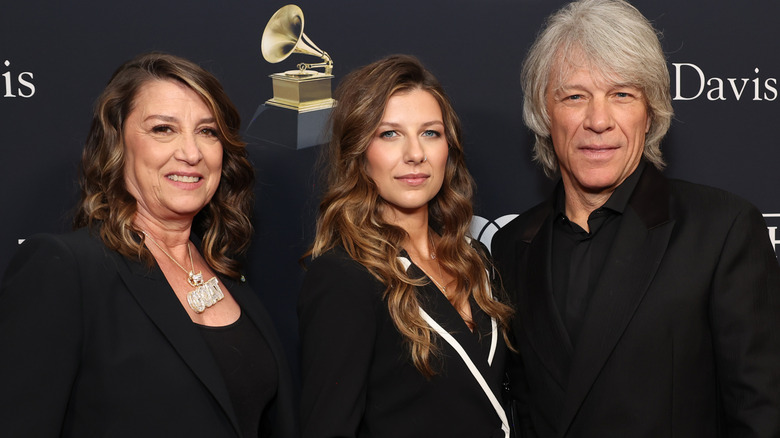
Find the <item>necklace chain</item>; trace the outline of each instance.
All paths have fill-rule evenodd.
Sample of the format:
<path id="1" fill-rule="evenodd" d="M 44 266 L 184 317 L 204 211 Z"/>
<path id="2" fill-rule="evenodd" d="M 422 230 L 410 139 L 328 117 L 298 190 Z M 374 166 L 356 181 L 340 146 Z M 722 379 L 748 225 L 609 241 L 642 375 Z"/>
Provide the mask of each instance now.
<path id="1" fill-rule="evenodd" d="M 142 230 L 143 234 L 172 261 L 187 274 L 187 282 L 196 289 L 187 293 L 187 302 L 195 313 L 201 313 L 207 308 L 212 306 L 224 298 L 224 293 L 221 289 L 217 278 L 213 277 L 209 280 L 204 282 L 202 272 L 194 273 L 194 264 L 189 242 L 187 242 L 187 249 L 191 265 L 190 272 L 180 264 L 160 245 L 147 232 Z"/>
<path id="2" fill-rule="evenodd" d="M 191 264 L 191 268 L 189 271 L 180 264 L 164 249 L 145 231 L 142 231 L 145 236 L 157 247 L 172 261 L 181 269 L 190 276 L 194 275 L 193 273 L 194 269 L 194 265 L 191 253 L 189 242 L 187 244 L 187 248 L 189 257 Z"/>
<path id="3" fill-rule="evenodd" d="M 436 261 L 440 278 L 444 279 L 440 262 L 437 257 L 435 243 L 429 228 L 429 239 L 433 249 L 430 253 L 430 259 Z M 463 319 L 469 329 L 473 331 L 474 327 L 473 320 L 464 311 L 453 304 L 457 311 Z M 436 279 L 425 271 L 422 266 L 418 266 L 419 269 L 436 285 L 448 299 L 446 286 L 441 285 Z"/>
<path id="4" fill-rule="evenodd" d="M 440 278 L 444 278 L 442 272 L 440 263 L 437 257 L 435 243 L 429 229 L 428 237 L 432 247 L 432 251 L 430 253 L 430 259 L 435 261 L 437 265 Z M 418 266 L 423 273 L 446 295 L 447 291 L 447 287 L 438 282 L 435 278 L 426 272 L 422 267 L 423 266 Z"/>
<path id="5" fill-rule="evenodd" d="M 425 270 L 420 266 L 417 267 L 436 285 L 446 296 L 446 286 L 444 286 L 440 283 L 432 276 Z"/>
<path id="6" fill-rule="evenodd" d="M 194 273 L 194 265 L 189 242 L 187 242 L 187 249 L 191 265 L 191 269 L 189 271 L 185 268 L 179 263 L 160 245 L 152 238 L 150 234 L 145 231 L 142 231 L 145 236 L 157 247 L 172 261 L 181 269 L 188 275 L 187 281 L 191 286 L 196 287 L 200 286 L 204 284 L 203 277 L 201 272 Z"/>
<path id="7" fill-rule="evenodd" d="M 429 236 L 431 244 L 433 248 L 433 250 L 431 254 L 431 258 L 436 261 L 437 266 L 440 278 L 444 279 L 444 276 L 443 276 L 440 262 L 436 255 L 436 249 L 434 240 L 432 235 L 429 231 Z M 444 285 L 445 286 L 442 286 L 443 291 L 446 295 L 446 285 Z"/>

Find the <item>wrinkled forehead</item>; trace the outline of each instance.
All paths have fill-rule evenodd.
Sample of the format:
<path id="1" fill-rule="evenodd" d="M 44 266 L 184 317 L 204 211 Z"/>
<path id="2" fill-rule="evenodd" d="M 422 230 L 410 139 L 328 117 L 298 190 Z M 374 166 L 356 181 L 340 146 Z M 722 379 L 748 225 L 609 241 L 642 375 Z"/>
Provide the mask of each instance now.
<path id="1" fill-rule="evenodd" d="M 573 74 L 581 70 L 587 71 L 596 84 L 605 86 L 624 85 L 630 84 L 634 81 L 617 72 L 617 67 L 610 65 L 609 61 L 597 56 L 587 56 L 584 51 L 576 47 L 571 47 L 567 49 L 559 48 L 551 64 L 546 91 L 553 92 L 560 89 L 566 84 Z"/>

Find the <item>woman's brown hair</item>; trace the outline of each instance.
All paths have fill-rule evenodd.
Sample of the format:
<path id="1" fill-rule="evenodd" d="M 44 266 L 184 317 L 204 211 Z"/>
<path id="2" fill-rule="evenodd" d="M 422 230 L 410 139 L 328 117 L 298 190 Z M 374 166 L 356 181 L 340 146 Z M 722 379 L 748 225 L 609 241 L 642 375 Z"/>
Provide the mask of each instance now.
<path id="1" fill-rule="evenodd" d="M 143 233 L 132 224 L 138 207 L 136 199 L 126 190 L 124 176 L 125 158 L 123 140 L 124 123 L 133 108 L 138 91 L 148 82 L 171 80 L 185 85 L 198 94 L 214 115 L 223 152 L 221 180 L 215 194 L 206 207 L 197 214 L 193 222 L 193 231 L 202 237 L 202 253 L 210 267 L 221 274 L 235 278 L 239 276 L 237 257 L 246 251 L 252 232 L 250 217 L 252 207 L 254 172 L 239 134 L 240 116 L 217 79 L 210 73 L 188 60 L 168 54 L 151 53 L 138 56 L 119 67 L 95 104 L 91 128 L 82 155 L 79 178 L 80 196 L 74 220 L 74 227 L 89 227 L 96 230 L 107 247 L 131 258 L 140 258 L 151 264 L 155 261 L 143 243 Z"/>
<path id="2" fill-rule="evenodd" d="M 384 294 L 392 320 L 409 347 L 413 363 L 424 376 L 436 374 L 429 359 L 436 351 L 432 330 L 419 314 L 419 303 L 416 288 L 427 283 L 423 278 L 411 278 L 397 260 L 407 235 L 403 229 L 383 220 L 383 210 L 386 205 L 378 193 L 376 185 L 366 173 L 366 150 L 382 119 L 387 102 L 394 94 L 418 89 L 431 93 L 441 108 L 448 147 L 448 156 L 443 184 L 439 192 L 428 204 L 430 227 L 442 236 L 436 247 L 437 257 L 443 268 L 456 274 L 456 294 L 449 299 L 456 306 L 473 297 L 478 306 L 488 315 L 496 318 L 506 332 L 512 309 L 492 295 L 484 257 L 467 239 L 472 213 L 473 180 L 466 167 L 461 141 L 461 124 L 439 81 L 415 58 L 405 55 L 393 55 L 354 71 L 343 79 L 335 93 L 338 103 L 331 116 L 332 134 L 325 159 L 327 168 L 327 187 L 320 205 L 315 240 L 308 254 L 314 258 L 339 245 L 387 287 Z"/>

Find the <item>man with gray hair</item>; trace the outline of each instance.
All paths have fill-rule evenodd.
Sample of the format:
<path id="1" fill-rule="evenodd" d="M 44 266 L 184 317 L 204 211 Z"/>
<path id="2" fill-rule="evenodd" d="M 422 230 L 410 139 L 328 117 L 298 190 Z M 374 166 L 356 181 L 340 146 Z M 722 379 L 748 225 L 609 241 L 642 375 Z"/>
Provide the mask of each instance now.
<path id="1" fill-rule="evenodd" d="M 517 409 L 522 437 L 780 437 L 780 270 L 761 214 L 750 203 L 724 191 L 663 177 L 664 162 L 659 146 L 670 125 L 672 113 L 668 67 L 656 32 L 641 12 L 622 0 L 583 0 L 569 4 L 551 16 L 529 52 L 523 67 L 524 120 L 536 136 L 535 157 L 549 176 L 561 179 L 550 199 L 522 214 L 495 235 L 492 244 L 496 266 L 517 310 L 512 334 L 518 352 L 508 370 Z"/>

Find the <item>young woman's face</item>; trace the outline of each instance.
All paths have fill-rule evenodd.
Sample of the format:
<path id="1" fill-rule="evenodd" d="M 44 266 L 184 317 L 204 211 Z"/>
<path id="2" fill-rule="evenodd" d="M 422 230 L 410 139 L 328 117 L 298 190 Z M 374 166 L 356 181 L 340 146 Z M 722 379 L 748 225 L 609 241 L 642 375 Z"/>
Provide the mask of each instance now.
<path id="1" fill-rule="evenodd" d="M 442 185 L 448 156 L 448 148 L 441 108 L 436 100 L 429 92 L 419 89 L 397 93 L 388 100 L 381 122 L 366 152 L 367 164 L 367 173 L 377 186 L 379 194 L 389 207 L 385 212 L 385 219 L 391 222 L 399 215 L 408 215 L 427 208 L 428 202 L 435 197 Z"/>

